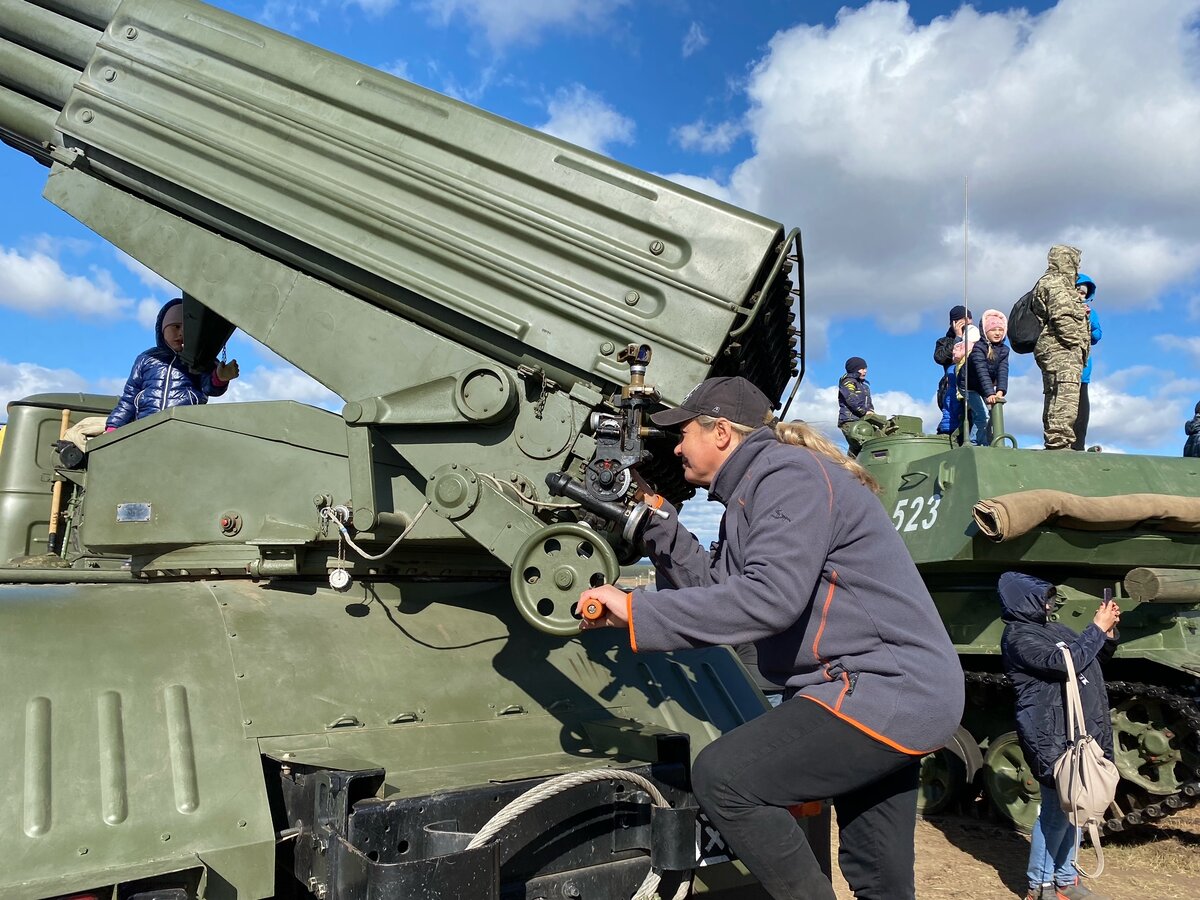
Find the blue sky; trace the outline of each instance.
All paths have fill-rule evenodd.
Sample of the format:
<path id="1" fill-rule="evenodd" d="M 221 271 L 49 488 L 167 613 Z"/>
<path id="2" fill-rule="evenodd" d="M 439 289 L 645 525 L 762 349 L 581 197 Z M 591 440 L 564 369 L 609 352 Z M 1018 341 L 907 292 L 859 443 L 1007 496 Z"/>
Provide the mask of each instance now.
<path id="1" fill-rule="evenodd" d="M 810 336 L 808 374 L 793 411 L 836 434 L 836 380 L 848 355 L 866 357 L 879 411 L 919 414 L 930 424 L 938 373 L 931 346 L 964 293 L 963 182 L 969 185 L 970 242 L 965 278 L 970 307 L 1007 309 L 1043 273 L 1048 246 L 1065 241 L 1083 248 L 1083 270 L 1093 275 L 1105 338 L 1096 349 L 1090 441 L 1119 452 L 1178 454 L 1200 385 L 1195 373 L 1200 347 L 1200 73 L 1199 0 L 1062 0 L 1058 4 L 840 3 L 763 0 L 316 0 L 303 4 L 261 0 L 215 4 L 336 52 L 802 228 L 805 243 Z M 152 315 L 173 290 L 39 197 L 47 170 L 0 145 L 0 328 L 0 402 L 44 390 L 118 391 L 134 356 L 151 343 Z M 243 367 L 230 399 L 293 398 L 337 407 L 336 399 L 274 355 L 238 336 L 229 347 Z M 1024 446 L 1040 446 L 1040 382 L 1029 357 L 1014 357 L 1007 421 Z"/>

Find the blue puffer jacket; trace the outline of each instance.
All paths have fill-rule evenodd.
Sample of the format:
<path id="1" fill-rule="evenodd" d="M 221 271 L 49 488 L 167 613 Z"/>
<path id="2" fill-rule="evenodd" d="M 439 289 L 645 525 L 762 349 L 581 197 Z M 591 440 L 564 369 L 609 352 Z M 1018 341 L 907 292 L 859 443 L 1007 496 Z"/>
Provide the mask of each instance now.
<path id="1" fill-rule="evenodd" d="M 1100 664 L 1112 656 L 1117 644 L 1091 622 L 1079 635 L 1065 625 L 1047 621 L 1046 602 L 1054 586 L 1040 579 L 1015 572 L 1006 572 L 999 578 L 1002 618 L 1006 625 L 1001 642 L 1002 663 L 1017 692 L 1016 714 L 1018 739 L 1036 781 L 1053 787 L 1053 765 L 1066 748 L 1065 705 L 1066 664 L 1057 643 L 1065 643 L 1072 654 L 1080 689 L 1086 728 L 1102 747 L 1107 758 L 1113 759 L 1112 733 L 1108 697 Z"/>
<path id="2" fill-rule="evenodd" d="M 1009 357 L 1010 349 L 1003 339 L 996 345 L 985 339 L 975 342 L 968 358 L 968 364 L 959 369 L 957 375 L 960 394 L 969 389 L 985 397 L 1000 391 L 1008 394 Z"/>
<path id="3" fill-rule="evenodd" d="M 1089 303 L 1089 315 L 1090 343 L 1094 346 L 1102 339 L 1102 331 L 1097 313 L 1090 303 L 1096 292 L 1096 286 L 1091 277 L 1083 273 L 1078 273 L 1076 282 L 1077 286 L 1084 285 L 1087 290 L 1086 298 Z M 1081 383 L 1089 383 L 1095 353 L 1089 352 L 1088 358 L 1081 375 Z"/>
<path id="4" fill-rule="evenodd" d="M 190 372 L 182 360 L 166 343 L 163 334 L 163 321 L 168 310 L 183 301 L 177 298 L 165 304 L 159 312 L 155 323 L 156 347 L 139 354 L 135 361 L 119 401 L 107 420 L 106 427 L 110 430 L 173 406 L 206 404 L 209 396 L 220 396 L 226 392 L 229 383 L 219 381 L 215 376 L 215 371 L 201 375 Z"/>

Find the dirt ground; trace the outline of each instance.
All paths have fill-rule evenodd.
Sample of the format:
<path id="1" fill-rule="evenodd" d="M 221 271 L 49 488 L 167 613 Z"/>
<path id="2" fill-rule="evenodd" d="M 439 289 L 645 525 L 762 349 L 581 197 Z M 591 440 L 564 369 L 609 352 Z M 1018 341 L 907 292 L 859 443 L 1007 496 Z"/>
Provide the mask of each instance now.
<path id="1" fill-rule="evenodd" d="M 964 816 L 948 816 L 918 821 L 916 844 L 916 893 L 921 900 L 947 900 L 969 897 L 973 900 L 1005 900 L 1024 896 L 1029 839 L 1006 826 Z M 1187 900 L 1200 899 L 1200 811 L 1193 809 L 1123 834 L 1109 836 L 1104 840 L 1105 872 L 1100 879 L 1086 882 L 1091 889 L 1111 900 L 1148 897 Z M 839 876 L 834 883 L 839 900 L 852 900 L 852 893 Z M 1080 853 L 1085 869 L 1094 862 L 1094 853 L 1086 846 Z"/>

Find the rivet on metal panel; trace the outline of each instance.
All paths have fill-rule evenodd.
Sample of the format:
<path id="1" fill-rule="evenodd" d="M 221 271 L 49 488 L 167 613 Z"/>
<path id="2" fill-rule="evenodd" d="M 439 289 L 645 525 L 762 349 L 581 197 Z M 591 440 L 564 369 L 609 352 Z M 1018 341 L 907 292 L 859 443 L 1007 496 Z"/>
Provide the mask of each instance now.
<path id="1" fill-rule="evenodd" d="M 171 839 L 171 834 L 165 832 L 160 835 L 161 841 L 166 842 Z"/>
<path id="2" fill-rule="evenodd" d="M 135 40 L 138 36 L 138 31 L 136 27 L 132 26 L 127 26 L 124 32 L 124 36 L 130 40 Z"/>
<path id="3" fill-rule="evenodd" d="M 85 123 L 89 123 L 93 121 L 94 117 L 94 113 L 90 110 L 86 109 L 80 112 L 80 117 L 81 121 Z"/>
<path id="4" fill-rule="evenodd" d="M 79 847 L 77 850 L 77 854 L 80 856 L 84 856 L 88 854 L 90 848 L 84 847 Z"/>
<path id="5" fill-rule="evenodd" d="M 665 246 L 661 240 L 652 240 L 649 246 L 650 252 L 654 255 L 660 255 L 664 252 Z"/>
<path id="6" fill-rule="evenodd" d="M 243 724 L 244 726 L 248 726 L 252 724 L 252 720 L 247 718 L 248 719 L 243 719 Z"/>
<path id="7" fill-rule="evenodd" d="M 243 672 L 239 672 L 235 674 L 237 678 L 243 678 L 245 677 L 245 673 Z"/>
<path id="8" fill-rule="evenodd" d="M 634 306 L 640 301 L 640 294 L 634 290 L 629 290 L 626 294 L 624 298 L 625 305 Z"/>
<path id="9" fill-rule="evenodd" d="M 600 350 L 603 355 L 611 355 L 615 350 L 615 345 L 610 341 L 604 341 L 600 346 Z"/>
<path id="10" fill-rule="evenodd" d="M 237 824 L 239 828 L 243 828 L 247 827 L 247 823 L 248 824 L 246 820 L 238 820 Z"/>
<path id="11" fill-rule="evenodd" d="M 702 361 L 707 364 L 712 364 L 712 356 L 707 354 L 702 356 Z"/>
<path id="12" fill-rule="evenodd" d="M 102 73 L 103 80 L 107 82 L 112 82 L 116 80 L 117 76 L 117 71 L 111 67 L 106 67 Z"/>

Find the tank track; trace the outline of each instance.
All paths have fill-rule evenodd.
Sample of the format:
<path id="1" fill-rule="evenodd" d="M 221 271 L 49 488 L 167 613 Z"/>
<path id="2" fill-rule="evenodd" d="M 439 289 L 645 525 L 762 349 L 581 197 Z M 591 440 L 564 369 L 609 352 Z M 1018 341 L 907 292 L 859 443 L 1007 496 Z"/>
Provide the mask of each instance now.
<path id="1" fill-rule="evenodd" d="M 1194 768 L 1191 773 L 1192 779 L 1182 784 L 1178 792 L 1156 798 L 1153 802 L 1132 808 L 1120 816 L 1107 819 L 1100 830 L 1104 833 L 1114 833 L 1171 815 L 1200 803 L 1200 768 Z M 1189 730 L 1183 736 L 1185 742 L 1190 740 L 1200 746 L 1200 708 L 1195 697 L 1171 692 L 1160 686 L 1138 682 L 1115 680 L 1106 682 L 1111 708 L 1125 699 L 1136 696 L 1146 697 L 1164 703 L 1180 716 Z M 1011 682 L 1007 675 L 987 672 L 965 672 L 965 679 L 968 687 L 975 685 L 1004 694 L 1011 707 L 1015 700 Z"/>

